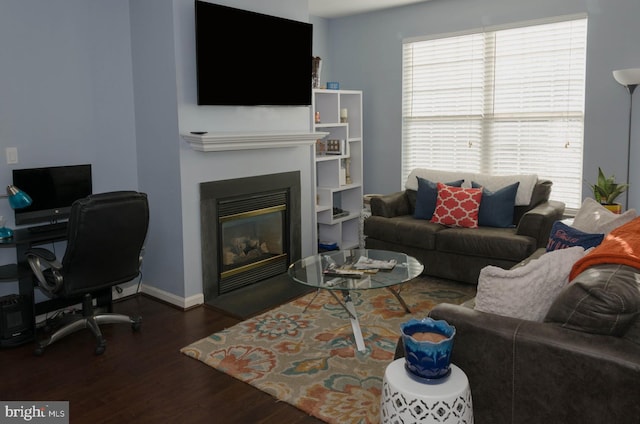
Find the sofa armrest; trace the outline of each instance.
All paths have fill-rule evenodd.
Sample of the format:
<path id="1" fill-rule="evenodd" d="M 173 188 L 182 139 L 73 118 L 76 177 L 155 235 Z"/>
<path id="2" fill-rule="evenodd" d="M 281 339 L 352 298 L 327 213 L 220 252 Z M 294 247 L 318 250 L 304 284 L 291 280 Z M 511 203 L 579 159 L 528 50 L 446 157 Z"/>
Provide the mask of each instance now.
<path id="1" fill-rule="evenodd" d="M 388 218 L 397 216 L 408 215 L 412 213 L 408 197 L 405 191 L 402 191 L 382 196 L 372 198 L 370 202 L 371 214 L 375 216 L 380 216 Z"/>
<path id="2" fill-rule="evenodd" d="M 459 305 L 439 304 L 429 313 L 432 318 L 445 320 L 456 328 L 452 359 L 468 376 L 473 397 L 475 422 L 496 424 L 533 422 L 557 422 L 568 424 L 590 422 L 614 423 L 635 421 L 640 414 L 640 357 L 640 346 L 618 337 L 596 335 L 565 329 L 553 324 L 527 321 L 480 312 Z"/>
<path id="3" fill-rule="evenodd" d="M 565 206 L 563 202 L 550 200 L 540 204 L 527 212 L 523 215 L 517 226 L 517 234 L 522 235 L 529 236 L 537 240 L 537 248 L 544 247 L 547 245 L 552 226 L 557 220 L 561 220 L 564 214 Z"/>

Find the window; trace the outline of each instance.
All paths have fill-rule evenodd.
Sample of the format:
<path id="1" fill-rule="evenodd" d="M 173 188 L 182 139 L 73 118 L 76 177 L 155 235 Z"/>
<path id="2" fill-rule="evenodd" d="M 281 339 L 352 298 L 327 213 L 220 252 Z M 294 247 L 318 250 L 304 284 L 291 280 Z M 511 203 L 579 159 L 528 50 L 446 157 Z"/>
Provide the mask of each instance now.
<path id="1" fill-rule="evenodd" d="M 579 208 L 582 197 L 582 171 L 586 37 L 587 19 L 573 17 L 562 21 L 429 39 L 405 40 L 403 47 L 403 182 L 413 168 L 420 167 L 448 170 L 463 170 L 496 174 L 533 173 L 554 183 L 551 198 L 565 202 L 568 208 Z"/>

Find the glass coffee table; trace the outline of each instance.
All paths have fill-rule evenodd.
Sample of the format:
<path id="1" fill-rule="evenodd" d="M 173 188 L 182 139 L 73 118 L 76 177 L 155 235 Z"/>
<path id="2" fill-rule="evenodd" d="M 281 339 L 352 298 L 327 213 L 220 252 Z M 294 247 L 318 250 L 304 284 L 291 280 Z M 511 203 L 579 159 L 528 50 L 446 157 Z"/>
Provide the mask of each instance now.
<path id="1" fill-rule="evenodd" d="M 289 276 L 298 283 L 317 288 L 316 294 L 308 304 L 311 304 L 321 289 L 327 290 L 345 310 L 350 318 L 356 344 L 358 351 L 365 351 L 364 341 L 355 308 L 350 295 L 351 290 L 364 290 L 385 288 L 390 291 L 403 307 L 407 313 L 411 312 L 401 295 L 394 287 L 410 280 L 420 275 L 425 267 L 417 259 L 402 253 L 382 250 L 366 249 L 352 249 L 326 252 L 304 258 L 290 265 L 288 271 Z M 340 291 L 343 297 L 342 301 L 336 296 L 336 291 Z"/>

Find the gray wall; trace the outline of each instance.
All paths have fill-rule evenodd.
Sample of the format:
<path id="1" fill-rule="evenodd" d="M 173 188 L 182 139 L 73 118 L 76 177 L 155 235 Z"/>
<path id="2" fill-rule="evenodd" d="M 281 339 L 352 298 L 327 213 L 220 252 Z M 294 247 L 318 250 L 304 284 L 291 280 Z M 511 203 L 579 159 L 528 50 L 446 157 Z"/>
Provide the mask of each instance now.
<path id="1" fill-rule="evenodd" d="M 181 190 L 178 133 L 178 116 L 176 74 L 176 58 L 174 44 L 174 9 L 172 0 L 136 0 L 130 2 L 136 125 L 136 143 L 138 154 L 139 189 L 148 194 L 150 209 L 150 224 L 143 265 L 143 283 L 182 297 L 184 289 L 182 243 L 183 245 Z"/>
<path id="2" fill-rule="evenodd" d="M 88 1 L 80 0 L 37 1 L 33 0 L 9 0 L 0 2 L 0 187 L 11 183 L 11 169 L 84 163 L 93 164 L 94 192 L 138 188 L 137 163 L 129 9 L 129 0 Z M 6 218 L 8 227 L 14 227 L 13 213 L 5 199 L 0 199 L 0 214 Z M 19 164 L 6 165 L 5 147 L 18 147 Z M 14 249 L 0 249 L 0 265 L 16 261 Z M 0 283 L 0 294 L 17 292 L 17 282 Z M 64 242 L 46 246 L 64 252 Z"/>
<path id="3" fill-rule="evenodd" d="M 198 246 L 191 243 L 197 226 L 196 181 L 203 177 L 233 176 L 234 167 L 213 166 L 185 146 L 179 134 L 197 127 L 230 131 L 263 129 L 282 130 L 308 129 L 308 109 L 196 107 L 192 18 L 193 0 L 7 0 L 0 3 L 0 183 L 10 183 L 13 168 L 92 162 L 95 192 L 135 188 L 149 193 L 152 215 L 144 269 L 144 283 L 182 298 L 199 292 Z M 640 28 L 636 24 L 640 6 L 638 0 L 582 0 L 519 2 L 504 0 L 434 0 L 416 5 L 338 19 L 309 18 L 307 0 L 225 1 L 228 5 L 315 23 L 314 54 L 323 57 L 322 81 L 338 80 L 343 88 L 364 90 L 365 154 L 365 192 L 391 192 L 400 188 L 401 38 L 587 11 L 589 15 L 585 144 L 585 179 L 593 180 L 598 164 L 609 173 L 625 174 L 627 129 L 628 93 L 610 76 L 613 69 L 640 66 Z M 261 173 L 268 165 L 287 172 L 298 157 L 292 155 L 266 155 L 248 164 Z M 19 165 L 6 165 L 4 147 L 18 147 Z M 13 228 L 13 214 L 6 201 L 0 202 L 0 212 Z M 0 249 L 0 264 L 16 261 L 13 249 Z M 17 291 L 17 283 L 0 283 L 0 295 Z M 633 185 L 631 206 L 640 204 L 640 184 Z M 633 138 L 636 145 L 640 136 L 636 107 Z M 640 171 L 632 170 L 632 181 L 640 181 Z M 63 252 L 63 242 L 50 247 Z M 632 164 L 640 152 L 634 148 Z M 232 154 L 220 157 L 234 161 Z"/>
<path id="4" fill-rule="evenodd" d="M 149 194 L 151 219 L 143 271 L 143 284 L 175 297 L 166 300 L 177 301 L 201 292 L 199 261 L 199 243 L 193 243 L 198 225 L 197 181 L 230 177 L 240 166 L 233 167 L 233 155 L 209 155 L 222 158 L 227 167 L 212 164 L 186 147 L 179 133 L 203 127 L 212 131 L 309 130 L 309 111 L 308 107 L 282 108 L 197 107 L 195 103 L 195 56 L 192 0 L 10 0 L 0 4 L 0 143 L 0 183 L 11 182 L 11 169 L 87 162 L 93 164 L 95 192 L 122 189 L 138 189 Z M 308 22 L 307 0 L 270 0 L 266 3 L 247 0 L 227 0 L 218 3 Z M 299 155 L 268 153 L 245 165 L 259 172 L 285 171 L 301 161 Z M 4 147 L 17 147 L 20 161 L 17 165 L 5 166 Z M 8 227 L 14 227 L 13 213 L 6 202 L 0 202 L 0 214 L 6 218 Z M 13 249 L 0 249 L 0 264 L 16 261 Z M 17 291 L 17 283 L 0 284 L 0 295 Z M 310 227 L 311 202 L 306 202 L 305 211 L 306 227 Z M 57 243 L 51 247 L 59 253 L 64 251 L 65 243 Z M 302 181 L 310 189 L 311 180 L 308 172 Z M 310 231 L 302 236 L 309 239 Z"/>
<path id="5" fill-rule="evenodd" d="M 424 35 L 445 33 L 556 16 L 580 13 L 588 13 L 588 49 L 587 53 L 584 152 L 584 181 L 595 182 L 598 165 L 608 174 L 615 174 L 618 180 L 623 181 L 626 175 L 627 130 L 629 99 L 627 91 L 612 78 L 611 70 L 640 66 L 640 27 L 636 24 L 640 13 L 640 2 L 636 0 L 539 0 L 534 2 L 506 0 L 433 0 L 424 3 L 372 13 L 330 20 L 328 32 L 331 68 L 343 87 L 364 90 L 364 115 L 365 193 L 386 193 L 398 190 L 402 188 L 401 173 L 401 45 L 403 38 Z M 630 202 L 630 207 L 640 208 L 640 171 L 634 166 L 640 153 L 638 145 L 640 141 L 640 108 L 634 108 L 634 120 Z M 589 187 L 583 183 L 583 198 L 592 196 Z"/>

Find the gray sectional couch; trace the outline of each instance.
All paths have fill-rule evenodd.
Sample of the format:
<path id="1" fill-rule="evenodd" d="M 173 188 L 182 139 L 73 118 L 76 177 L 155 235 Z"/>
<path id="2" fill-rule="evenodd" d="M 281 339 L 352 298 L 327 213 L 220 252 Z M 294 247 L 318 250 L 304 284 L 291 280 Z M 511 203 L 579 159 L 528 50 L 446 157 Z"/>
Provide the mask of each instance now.
<path id="1" fill-rule="evenodd" d="M 640 423 L 640 313 L 640 269 L 620 264 L 603 264 L 591 267 L 580 274 L 557 296 L 542 323 L 473 310 L 473 300 L 464 305 L 442 304 L 436 305 L 429 315 L 433 319 L 445 321 L 457 329 L 451 361 L 464 370 L 469 379 L 473 399 L 474 417 L 476 424 L 524 424 L 528 423 L 603 424 Z M 395 358 L 404 357 L 404 346 L 399 338 Z M 538 257 L 545 249 L 539 249 L 531 258 Z"/>
<path id="2" fill-rule="evenodd" d="M 408 178 L 405 190 L 371 199 L 371 216 L 364 221 L 365 248 L 403 252 L 415 257 L 425 265 L 424 274 L 468 283 L 476 285 L 480 270 L 487 265 L 493 265 L 508 269 L 531 255 L 536 249 L 546 246 L 553 223 L 562 218 L 566 206 L 561 202 L 549 200 L 552 182 L 547 180 L 538 180 L 533 184 L 528 204 L 514 205 L 513 226 L 508 228 L 486 227 L 471 228 L 449 227 L 414 217 L 417 194 L 413 181 L 418 173 L 414 172 Z M 426 171 L 426 176 L 441 175 L 440 181 L 450 181 L 461 178 L 468 180 L 482 180 L 482 174 L 448 173 L 440 170 L 435 174 Z"/>

